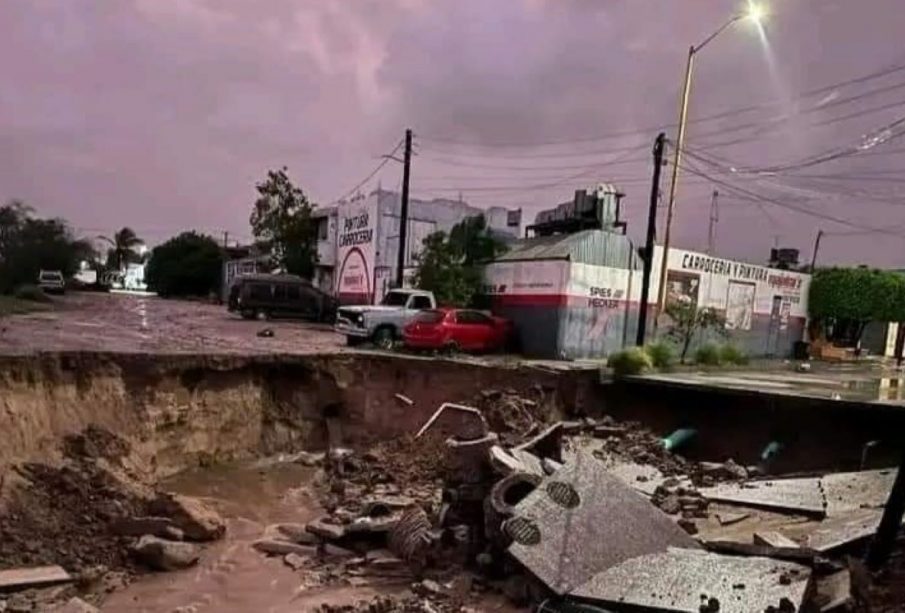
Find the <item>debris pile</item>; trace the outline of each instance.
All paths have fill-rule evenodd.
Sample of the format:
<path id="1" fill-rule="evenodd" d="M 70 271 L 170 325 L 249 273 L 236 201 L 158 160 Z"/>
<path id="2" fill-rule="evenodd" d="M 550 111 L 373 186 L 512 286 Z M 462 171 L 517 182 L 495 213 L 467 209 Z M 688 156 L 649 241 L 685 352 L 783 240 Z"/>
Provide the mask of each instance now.
<path id="1" fill-rule="evenodd" d="M 259 545 L 262 552 L 282 556 L 289 566 L 321 572 L 322 581 L 366 585 L 389 581 L 407 589 L 400 594 L 346 606 L 324 605 L 320 611 L 468 611 L 468 596 L 483 590 L 499 591 L 519 606 L 548 602 L 544 610 L 571 610 L 580 603 L 606 609 L 697 611 L 796 611 L 811 605 L 816 593 L 827 601 L 851 602 L 847 588 L 841 596 L 827 594 L 830 585 L 841 585 L 848 575 L 845 565 L 819 555 L 777 529 L 758 528 L 756 508 L 725 508 L 724 501 L 737 491 L 748 497 L 759 491 L 783 492 L 786 485 L 759 486 L 749 469 L 734 462 L 698 463 L 682 459 L 664 440 L 635 423 L 619 423 L 609 417 L 550 423 L 541 407 L 543 390 L 537 390 L 538 400 L 507 392 L 487 391 L 477 400 L 478 407 L 443 404 L 414 437 L 385 443 L 361 454 L 335 449 L 326 458 L 324 497 L 328 513 L 301 528 L 270 530 L 278 542 Z M 819 492 L 843 492 L 851 480 L 827 477 Z M 753 523 L 746 541 L 712 538 L 716 529 L 743 533 Z M 450 572 L 471 576 L 464 591 L 450 591 Z M 840 509 L 846 496 L 839 494 L 832 503 L 820 498 L 820 509 Z M 816 534 L 830 527 L 807 525 Z"/>

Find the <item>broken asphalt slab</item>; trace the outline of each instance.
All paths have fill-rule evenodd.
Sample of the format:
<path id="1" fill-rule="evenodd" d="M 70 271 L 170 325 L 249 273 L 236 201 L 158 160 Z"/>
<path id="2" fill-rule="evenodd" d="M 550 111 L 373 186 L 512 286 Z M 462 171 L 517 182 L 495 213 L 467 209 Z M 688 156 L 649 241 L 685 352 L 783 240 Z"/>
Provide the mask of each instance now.
<path id="1" fill-rule="evenodd" d="M 702 611 L 718 611 L 722 613 L 749 613 L 775 607 L 779 610 L 800 611 L 810 585 L 812 570 L 802 565 L 765 558 L 729 556 L 691 549 L 671 548 L 667 552 L 652 553 L 633 558 L 595 575 L 587 582 L 573 591 L 572 596 L 604 605 L 625 605 L 648 608 L 653 610 L 698 613 Z"/>
<path id="2" fill-rule="evenodd" d="M 897 471 L 893 469 L 877 470 L 828 474 L 821 477 L 781 479 L 722 484 L 714 487 L 700 489 L 700 493 L 706 498 L 713 501 L 831 517 L 844 516 L 852 511 L 867 508 L 879 509 L 885 505 Z"/>
<path id="3" fill-rule="evenodd" d="M 572 461 L 546 479 L 515 507 L 516 515 L 505 523 L 506 532 L 514 539 L 508 550 L 513 557 L 557 594 L 562 595 L 585 583 L 596 574 L 637 556 L 664 552 L 671 546 L 698 549 L 700 545 L 644 497 L 604 470 L 603 464 L 590 453 L 579 452 Z"/>
<path id="4" fill-rule="evenodd" d="M 699 489 L 700 494 L 711 501 L 751 506 L 768 509 L 777 509 L 793 512 L 823 516 L 825 512 L 825 500 L 819 478 L 797 478 L 722 484 L 717 486 Z"/>

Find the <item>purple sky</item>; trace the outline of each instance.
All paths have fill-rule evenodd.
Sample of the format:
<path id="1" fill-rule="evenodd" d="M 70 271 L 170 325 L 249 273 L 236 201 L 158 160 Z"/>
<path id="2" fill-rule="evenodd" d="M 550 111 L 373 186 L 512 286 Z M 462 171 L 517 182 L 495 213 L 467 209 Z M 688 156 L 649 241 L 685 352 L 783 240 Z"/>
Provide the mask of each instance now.
<path id="1" fill-rule="evenodd" d="M 83 234 L 107 233 L 128 224 L 153 244 L 187 227 L 248 240 L 253 184 L 271 167 L 287 164 L 294 180 L 318 203 L 330 203 L 361 180 L 412 126 L 419 151 L 413 166 L 413 195 L 463 197 L 474 205 L 524 206 L 527 215 L 571 197 L 574 188 L 611 180 L 623 189 L 632 236 L 642 237 L 649 189 L 649 152 L 658 125 L 673 124 L 687 47 L 707 36 L 739 7 L 733 0 L 299 0 L 3 0 L 0 13 L 0 199 L 23 198 L 42 214 L 64 216 Z M 764 44 L 755 28 L 742 23 L 727 31 L 698 56 L 691 118 L 738 111 L 690 126 L 688 146 L 713 162 L 688 161 L 723 182 L 717 248 L 721 255 L 763 260 L 774 242 L 799 247 L 808 259 L 817 227 L 841 233 L 858 230 L 804 213 L 808 211 L 889 232 L 826 236 L 821 259 L 905 267 L 897 226 L 905 226 L 905 137 L 833 162 L 785 170 L 775 177 L 731 175 L 728 166 L 778 167 L 828 151 L 859 145 L 864 134 L 905 116 L 905 70 L 802 97 L 804 93 L 905 63 L 905 13 L 899 0 L 773 0 Z M 674 245 L 704 248 L 712 184 L 686 173 L 680 187 Z M 367 187 L 397 188 L 401 168 L 392 162 Z M 738 188 L 781 204 L 739 199 Z M 569 140 L 580 142 L 550 146 L 526 145 Z"/>

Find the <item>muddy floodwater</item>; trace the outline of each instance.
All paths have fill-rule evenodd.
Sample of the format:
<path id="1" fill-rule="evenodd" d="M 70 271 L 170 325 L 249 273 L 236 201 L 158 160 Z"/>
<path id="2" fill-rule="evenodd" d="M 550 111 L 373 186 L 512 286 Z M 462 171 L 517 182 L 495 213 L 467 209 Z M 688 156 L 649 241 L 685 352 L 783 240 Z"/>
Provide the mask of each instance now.
<path id="1" fill-rule="evenodd" d="M 342 604 L 370 598 L 377 593 L 376 588 L 340 586 L 319 587 L 305 585 L 303 575 L 287 567 L 280 557 L 267 557 L 250 548 L 250 544 L 260 537 L 268 524 L 283 522 L 307 522 L 322 512 L 309 488 L 316 470 L 296 464 L 258 461 L 228 466 L 194 470 L 175 477 L 160 485 L 165 489 L 203 498 L 219 510 L 227 521 L 227 532 L 225 538 L 206 547 L 198 565 L 185 571 L 144 575 L 122 591 L 114 593 L 102 605 L 104 612 L 183 613 L 218 612 L 222 613 L 269 612 L 274 613 L 308 611 L 323 603 Z M 380 586 L 381 593 L 392 593 L 392 586 Z"/>

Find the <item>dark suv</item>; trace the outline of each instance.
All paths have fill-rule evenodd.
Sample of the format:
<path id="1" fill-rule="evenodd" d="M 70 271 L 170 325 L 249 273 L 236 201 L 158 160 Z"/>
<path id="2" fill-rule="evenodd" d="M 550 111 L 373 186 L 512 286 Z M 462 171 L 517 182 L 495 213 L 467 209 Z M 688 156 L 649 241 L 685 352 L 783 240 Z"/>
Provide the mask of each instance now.
<path id="1" fill-rule="evenodd" d="M 231 285 L 228 302 L 228 311 L 237 312 L 244 318 L 299 317 L 316 321 L 332 322 L 335 317 L 337 302 L 334 297 L 313 286 L 310 282 L 294 275 L 255 274 L 239 276 Z"/>

